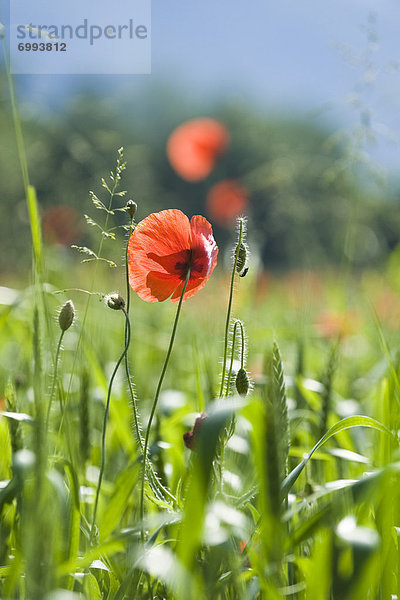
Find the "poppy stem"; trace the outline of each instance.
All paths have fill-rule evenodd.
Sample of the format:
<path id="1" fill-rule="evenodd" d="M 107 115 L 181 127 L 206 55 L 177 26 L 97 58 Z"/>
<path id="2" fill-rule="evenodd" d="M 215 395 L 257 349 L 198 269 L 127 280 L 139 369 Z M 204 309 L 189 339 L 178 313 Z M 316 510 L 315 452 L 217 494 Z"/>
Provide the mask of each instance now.
<path id="1" fill-rule="evenodd" d="M 109 384 L 108 389 L 106 405 L 103 422 L 102 441 L 102 448 L 101 463 L 98 482 L 96 492 L 95 502 L 91 527 L 90 532 L 90 541 L 93 542 L 95 530 L 97 511 L 100 492 L 105 466 L 105 452 L 106 432 L 112 388 L 115 377 L 119 367 L 123 359 L 127 352 L 130 342 L 131 333 L 129 317 L 126 311 L 122 306 L 120 310 L 124 313 L 127 326 L 127 332 L 124 349 L 117 362 L 112 373 Z"/>
<path id="2" fill-rule="evenodd" d="M 237 266 L 240 248 L 243 241 L 243 217 L 239 221 L 239 233 L 238 240 L 234 257 L 234 261 L 232 271 L 230 290 L 227 313 L 226 323 L 225 328 L 225 332 L 224 353 L 222 374 L 221 379 L 221 385 L 220 389 L 219 398 L 222 398 L 224 394 L 226 373 L 227 368 L 226 367 L 228 348 L 229 328 L 232 308 L 233 298 L 234 284 L 235 274 L 237 270 Z M 229 387 L 229 380 L 228 382 L 228 389 Z"/>
<path id="3" fill-rule="evenodd" d="M 146 473 L 147 462 L 149 461 L 148 450 L 151 427 L 158 401 L 162 385 L 170 358 L 174 342 L 178 323 L 184 296 L 190 277 L 191 271 L 189 267 L 179 300 L 168 349 L 157 387 L 150 415 L 148 422 L 144 444 L 144 458 L 142 474 L 140 501 L 140 518 L 142 525 L 142 529 L 141 536 L 144 543 L 144 529 L 143 525 L 144 513 L 144 492 Z"/>
<path id="4" fill-rule="evenodd" d="M 46 431 L 48 431 L 49 423 L 51 408 L 54 396 L 56 386 L 57 382 L 58 366 L 60 356 L 61 346 L 65 330 L 62 330 L 59 339 L 56 351 L 54 366 L 53 377 L 51 391 L 48 405 L 47 409 L 46 422 Z M 63 409 L 62 403 L 61 408 Z"/>
<path id="5" fill-rule="evenodd" d="M 233 332 L 232 337 L 231 358 L 229 371 L 227 385 L 227 392 L 229 391 L 229 387 L 231 382 L 233 366 L 235 348 L 236 342 L 236 338 L 237 328 L 239 325 L 241 332 L 241 349 L 240 356 L 241 368 L 244 368 L 245 350 L 245 337 L 243 324 L 240 320 L 236 320 L 234 324 Z"/>
<path id="6" fill-rule="evenodd" d="M 128 353 L 125 353 L 125 371 L 129 389 L 134 422 L 136 439 L 140 452 L 143 452 L 143 441 L 141 431 L 139 415 L 136 398 L 132 383 L 129 367 Z M 128 259 L 128 248 L 129 240 L 135 227 L 133 215 L 130 220 L 128 239 L 125 250 L 125 267 L 126 289 L 126 311 L 129 317 L 130 303 L 130 287 L 129 282 Z M 125 343 L 127 342 L 128 336 L 128 318 L 125 325 Z"/>

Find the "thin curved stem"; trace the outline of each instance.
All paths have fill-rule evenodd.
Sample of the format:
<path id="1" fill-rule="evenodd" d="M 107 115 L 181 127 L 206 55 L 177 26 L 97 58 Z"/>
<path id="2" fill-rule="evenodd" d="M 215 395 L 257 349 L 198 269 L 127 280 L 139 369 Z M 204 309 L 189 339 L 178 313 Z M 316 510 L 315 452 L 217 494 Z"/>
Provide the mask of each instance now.
<path id="1" fill-rule="evenodd" d="M 136 437 L 141 452 L 143 453 L 143 438 L 141 433 L 139 416 L 136 398 L 131 379 L 129 368 L 128 353 L 125 353 L 125 371 L 129 389 L 131 401 Z M 131 217 L 127 244 L 125 250 L 125 268 L 126 290 L 126 311 L 129 316 L 130 302 L 130 290 L 128 264 L 128 248 L 129 240 L 134 229 L 134 224 L 133 217 Z M 125 323 L 125 342 L 126 344 L 128 333 L 128 322 Z"/>
<path id="2" fill-rule="evenodd" d="M 228 375 L 227 386 L 227 393 L 228 393 L 232 375 L 236 338 L 237 327 L 239 324 L 241 331 L 241 368 L 244 369 L 245 347 L 245 339 L 243 323 L 239 320 L 235 320 L 232 336 L 231 358 L 229 371 Z"/>
<path id="3" fill-rule="evenodd" d="M 128 259 L 128 251 L 129 241 L 135 227 L 134 223 L 134 219 L 135 218 L 131 217 L 127 243 L 125 249 L 125 269 L 126 291 L 126 311 L 129 316 L 130 302 L 130 286 L 129 282 Z"/>
<path id="4" fill-rule="evenodd" d="M 147 427 L 144 445 L 144 459 L 143 464 L 140 497 L 140 519 L 143 524 L 144 512 L 144 493 L 146 470 L 148 458 L 148 447 L 151 427 L 158 401 L 160 392 L 171 354 L 175 338 L 178 323 L 184 296 L 188 282 L 189 282 L 191 271 L 189 267 L 179 300 L 168 349 L 157 387 Z M 142 541 L 144 541 L 144 532 L 142 526 Z"/>
<path id="5" fill-rule="evenodd" d="M 231 359 L 227 382 L 226 395 L 228 395 L 231 382 L 236 341 L 237 328 L 239 324 L 241 331 L 241 368 L 244 368 L 245 346 L 245 342 L 244 327 L 242 322 L 238 319 L 234 322 L 234 326 L 232 336 Z M 223 468 L 225 449 L 226 444 L 231 434 L 229 434 L 229 429 L 227 435 L 221 438 L 221 444 L 219 466 L 220 486 L 220 490 L 222 494 L 223 488 Z M 231 428 L 234 421 L 232 419 L 231 424 Z M 232 431 L 233 434 L 233 428 Z"/>
<path id="6" fill-rule="evenodd" d="M 227 313 L 225 328 L 224 355 L 223 362 L 223 366 L 221 380 L 221 385 L 220 389 L 219 398 L 222 398 L 224 391 L 225 385 L 226 369 L 226 365 L 228 349 L 229 326 L 230 322 L 233 299 L 234 281 L 238 259 L 241 244 L 243 240 L 243 219 L 240 219 L 239 224 L 239 232 L 238 241 L 234 258 L 234 262 L 233 266 L 230 286 L 230 290 Z"/>
<path id="7" fill-rule="evenodd" d="M 101 486 L 104 473 L 105 463 L 105 452 L 106 432 L 112 388 L 115 377 L 119 367 L 123 359 L 127 352 L 130 342 L 131 333 L 129 317 L 125 309 L 121 307 L 121 309 L 125 316 L 127 327 L 127 334 L 124 349 L 115 366 L 109 382 L 106 405 L 103 422 L 102 441 L 102 453 L 100 471 L 96 493 L 94 509 L 90 535 L 91 542 L 93 541 L 95 524 L 96 520 L 98 504 Z"/>
<path id="8" fill-rule="evenodd" d="M 48 405 L 46 418 L 45 427 L 46 431 L 48 431 L 49 422 L 51 407 L 53 401 L 55 389 L 57 381 L 57 376 L 59 359 L 60 355 L 61 346 L 65 330 L 62 330 L 59 339 L 56 351 L 55 360 L 54 370 L 52 383 L 51 392 Z"/>
<path id="9" fill-rule="evenodd" d="M 245 348 L 245 337 L 243 323 L 240 321 L 237 322 L 239 323 L 241 330 L 241 366 L 242 370 L 244 368 Z"/>

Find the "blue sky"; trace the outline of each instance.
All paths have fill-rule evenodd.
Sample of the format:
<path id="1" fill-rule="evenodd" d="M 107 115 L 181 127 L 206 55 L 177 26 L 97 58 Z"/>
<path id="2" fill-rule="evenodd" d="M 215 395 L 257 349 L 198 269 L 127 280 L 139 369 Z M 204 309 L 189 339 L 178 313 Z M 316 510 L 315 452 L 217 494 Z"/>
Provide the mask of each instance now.
<path id="1" fill-rule="evenodd" d="M 398 108 L 400 93 L 400 73 L 396 64 L 399 58 L 400 7 L 397 0 L 306 0 L 227 0 L 192 2 L 152 0 L 152 74 L 147 76 L 111 76 L 112 85 L 102 85 L 109 95 L 118 94 L 118 87 L 130 85 L 140 90 L 153 86 L 155 81 L 164 81 L 198 99 L 225 98 L 253 102 L 266 111 L 274 111 L 305 114 L 321 114 L 323 119 L 349 128 L 358 124 L 361 111 L 368 107 L 373 128 L 378 134 L 379 143 L 373 151 L 374 158 L 381 164 L 393 169 L 397 166 L 398 145 L 396 139 L 400 134 L 400 112 Z M 76 93 L 83 78 L 68 76 L 18 76 L 18 85 L 24 100 L 40 106 L 59 99 L 61 93 L 65 99 Z M 368 27 L 376 34 L 376 43 L 370 44 L 368 53 Z M 99 77 L 93 77 L 93 84 L 99 85 Z M 85 86 L 90 82 L 90 77 L 84 77 Z"/>

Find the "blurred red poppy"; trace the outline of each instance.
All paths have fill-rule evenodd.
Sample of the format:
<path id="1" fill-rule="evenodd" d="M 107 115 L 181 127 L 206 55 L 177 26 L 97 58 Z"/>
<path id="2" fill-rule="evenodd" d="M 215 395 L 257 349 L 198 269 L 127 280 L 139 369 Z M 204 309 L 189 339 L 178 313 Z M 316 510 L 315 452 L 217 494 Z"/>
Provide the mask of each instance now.
<path id="1" fill-rule="evenodd" d="M 191 297 L 206 284 L 217 262 L 218 247 L 213 237 L 212 227 L 204 217 L 198 215 L 192 217 L 191 222 L 180 210 L 172 209 L 151 214 L 137 225 L 129 241 L 128 247 L 129 263 L 129 281 L 131 286 L 143 300 L 150 302 L 163 301 L 170 297 L 172 301 L 178 301 L 180 297 L 189 268 L 190 276 L 183 299 Z"/>
<path id="2" fill-rule="evenodd" d="M 190 181 L 197 181 L 206 178 L 214 167 L 217 159 L 225 150 L 229 142 L 229 135 L 226 127 L 217 121 L 210 118 L 197 118 L 184 123 L 174 130 L 170 136 L 167 143 L 167 155 L 173 169 L 184 179 Z"/>
<path id="3" fill-rule="evenodd" d="M 230 226 L 237 216 L 245 212 L 248 204 L 248 195 L 246 189 L 234 180 L 224 180 L 212 186 L 208 193 L 206 203 L 208 213 L 212 221 L 222 226 Z"/>
<path id="4" fill-rule="evenodd" d="M 44 212 L 42 218 L 42 227 L 44 236 L 47 242 L 66 246 L 78 242 L 83 232 L 83 224 L 81 216 L 75 209 L 67 205 L 57 205 L 51 207 Z"/>
<path id="5" fill-rule="evenodd" d="M 200 416 L 196 418 L 192 431 L 186 432 L 183 436 L 184 443 L 187 448 L 191 450 L 195 450 L 203 423 L 207 420 L 208 416 L 206 413 L 202 412 Z"/>
<path id="6" fill-rule="evenodd" d="M 359 330 L 361 323 L 360 314 L 353 310 L 343 311 L 325 310 L 318 315 L 314 325 L 318 334 L 329 339 L 346 337 L 355 333 Z"/>

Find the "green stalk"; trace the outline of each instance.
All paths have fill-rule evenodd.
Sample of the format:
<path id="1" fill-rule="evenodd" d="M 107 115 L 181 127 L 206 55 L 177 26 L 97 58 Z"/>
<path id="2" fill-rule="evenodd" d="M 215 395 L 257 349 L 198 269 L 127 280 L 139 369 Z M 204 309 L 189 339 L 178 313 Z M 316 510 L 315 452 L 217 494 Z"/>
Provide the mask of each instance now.
<path id="1" fill-rule="evenodd" d="M 230 286 L 230 290 L 227 313 L 225 328 L 224 354 L 223 363 L 223 367 L 221 379 L 221 385 L 220 389 L 219 398 L 223 398 L 222 397 L 224 393 L 226 372 L 226 365 L 228 349 L 228 345 L 229 329 L 231 314 L 233 300 L 234 282 L 239 253 L 241 244 L 243 241 L 243 219 L 240 219 L 239 224 L 239 234 L 238 241 L 234 258 L 234 262 L 233 266 Z"/>
<path id="2" fill-rule="evenodd" d="M 96 493 L 94 509 L 92 523 L 90 533 L 90 541 L 93 542 L 95 525 L 100 492 L 105 466 L 105 454 L 106 432 L 111 396 L 112 386 L 119 367 L 123 359 L 127 352 L 130 342 L 130 337 L 131 333 L 129 319 L 128 315 L 125 309 L 122 306 L 120 309 L 125 315 L 127 327 L 127 334 L 124 349 L 115 366 L 109 382 L 106 405 L 103 422 L 102 439 L 102 451 L 100 471 Z"/>
<path id="3" fill-rule="evenodd" d="M 140 498 L 140 519 L 142 523 L 142 540 L 144 541 L 143 521 L 144 515 L 144 491 L 146 474 L 146 470 L 148 458 L 148 451 L 149 439 L 151 427 L 158 401 L 160 392 L 171 354 L 176 333 L 184 295 L 190 278 L 191 271 L 189 267 L 179 301 L 170 340 L 168 349 L 157 387 L 147 427 L 144 445 L 144 457 L 142 474 Z"/>
<path id="4" fill-rule="evenodd" d="M 62 330 L 59 339 L 56 351 L 55 361 L 54 368 L 52 383 L 51 392 L 48 405 L 46 418 L 45 427 L 46 431 L 48 431 L 49 422 L 51 407 L 53 401 L 54 395 L 57 379 L 58 366 L 61 347 L 62 342 L 65 331 L 66 330 Z"/>
<path id="5" fill-rule="evenodd" d="M 11 104 L 13 120 L 16 138 L 18 154 L 21 168 L 22 174 L 26 197 L 28 197 L 29 178 L 27 162 L 23 137 L 21 124 L 18 111 L 14 81 L 11 73 L 5 38 L 3 36 L 3 52 L 11 100 Z"/>

